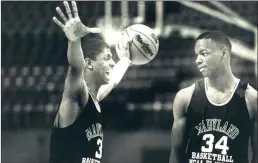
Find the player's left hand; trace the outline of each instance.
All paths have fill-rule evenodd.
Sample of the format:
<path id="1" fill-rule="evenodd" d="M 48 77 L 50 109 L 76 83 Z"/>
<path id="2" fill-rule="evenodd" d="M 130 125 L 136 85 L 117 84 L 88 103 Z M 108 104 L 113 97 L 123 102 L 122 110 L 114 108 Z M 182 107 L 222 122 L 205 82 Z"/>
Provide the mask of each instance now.
<path id="1" fill-rule="evenodd" d="M 129 60 L 131 62 L 130 58 L 130 54 L 129 47 L 132 41 L 132 38 L 128 37 L 126 37 L 122 39 L 119 39 L 115 47 L 117 55 L 118 55 L 119 59 L 125 58 Z M 132 67 L 132 62 L 131 65 Z"/>
<path id="2" fill-rule="evenodd" d="M 69 18 L 67 18 L 59 7 L 56 8 L 56 10 L 60 17 L 63 19 L 64 23 L 64 24 L 61 22 L 55 17 L 53 17 L 53 21 L 59 26 L 61 27 L 65 34 L 67 38 L 71 41 L 75 41 L 86 35 L 90 33 L 100 33 L 100 29 L 98 28 L 90 28 L 84 25 L 81 21 L 79 17 L 78 12 L 77 6 L 75 1 L 72 1 L 72 6 L 74 18 L 72 15 L 69 5 L 67 1 L 63 1 L 68 17 Z"/>

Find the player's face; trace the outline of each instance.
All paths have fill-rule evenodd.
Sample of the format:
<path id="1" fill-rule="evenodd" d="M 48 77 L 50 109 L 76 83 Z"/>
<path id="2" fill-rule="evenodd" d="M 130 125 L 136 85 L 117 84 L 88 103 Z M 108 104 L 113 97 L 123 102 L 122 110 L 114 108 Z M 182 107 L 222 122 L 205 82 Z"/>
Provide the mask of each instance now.
<path id="1" fill-rule="evenodd" d="M 95 68 L 96 72 L 98 75 L 100 80 L 103 81 L 104 81 L 105 84 L 109 82 L 110 78 L 110 75 L 112 71 L 115 64 L 115 63 L 112 58 L 112 54 L 110 49 L 109 48 L 105 48 L 97 57 L 95 63 Z"/>
<path id="2" fill-rule="evenodd" d="M 203 75 L 205 77 L 209 77 L 218 74 L 221 69 L 222 65 L 221 57 L 220 53 L 221 53 L 215 42 L 209 39 L 201 39 L 196 42 L 195 46 L 196 62 L 199 70 Z"/>

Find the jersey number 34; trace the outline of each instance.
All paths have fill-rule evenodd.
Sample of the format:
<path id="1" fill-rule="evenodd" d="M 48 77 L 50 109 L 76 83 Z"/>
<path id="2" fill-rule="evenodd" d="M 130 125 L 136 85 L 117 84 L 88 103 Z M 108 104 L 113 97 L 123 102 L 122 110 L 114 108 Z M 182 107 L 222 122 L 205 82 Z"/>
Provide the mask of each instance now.
<path id="1" fill-rule="evenodd" d="M 206 141 L 206 146 L 202 146 L 201 149 L 202 152 L 213 152 L 214 146 L 214 135 L 212 134 L 206 134 L 203 136 L 203 140 Z M 228 137 L 226 136 L 222 136 L 219 141 L 217 141 L 215 145 L 215 149 L 222 149 L 221 154 L 226 155 L 228 150 L 229 150 L 229 147 L 227 145 Z"/>

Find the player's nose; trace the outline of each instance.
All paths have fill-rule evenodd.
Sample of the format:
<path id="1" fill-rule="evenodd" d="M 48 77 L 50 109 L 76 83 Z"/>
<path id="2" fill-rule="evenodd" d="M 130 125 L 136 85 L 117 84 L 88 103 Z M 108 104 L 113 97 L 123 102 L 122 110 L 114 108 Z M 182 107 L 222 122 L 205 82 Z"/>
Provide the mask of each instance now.
<path id="1" fill-rule="evenodd" d="M 197 65 L 201 64 L 203 62 L 201 56 L 199 55 L 197 55 L 196 61 Z"/>
<path id="2" fill-rule="evenodd" d="M 115 64 L 114 60 L 112 58 L 110 62 L 110 67 L 113 68 Z"/>

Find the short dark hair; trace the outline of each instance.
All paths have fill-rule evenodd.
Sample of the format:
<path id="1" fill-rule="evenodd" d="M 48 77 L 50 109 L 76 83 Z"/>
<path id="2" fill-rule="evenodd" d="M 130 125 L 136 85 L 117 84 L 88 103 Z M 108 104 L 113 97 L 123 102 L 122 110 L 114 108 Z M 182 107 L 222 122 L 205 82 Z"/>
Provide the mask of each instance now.
<path id="1" fill-rule="evenodd" d="M 231 52 L 232 45 L 229 38 L 223 33 L 219 31 L 207 31 L 203 33 L 198 36 L 196 40 L 197 41 L 201 39 L 210 39 L 214 41 L 218 44 L 220 48 L 224 48 L 222 47 L 227 46 Z"/>
<path id="2" fill-rule="evenodd" d="M 103 40 L 99 38 L 85 38 L 81 40 L 83 55 L 84 53 L 84 58 L 87 58 L 95 60 L 97 56 L 97 54 L 101 53 L 105 48 L 110 48 L 108 44 Z"/>

